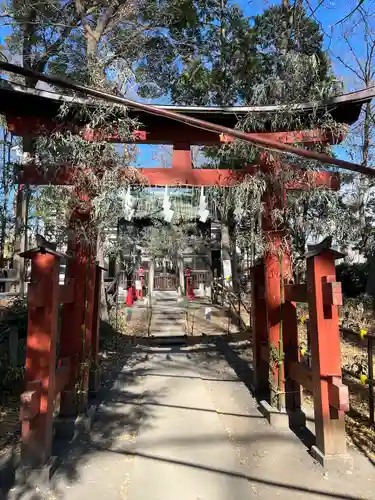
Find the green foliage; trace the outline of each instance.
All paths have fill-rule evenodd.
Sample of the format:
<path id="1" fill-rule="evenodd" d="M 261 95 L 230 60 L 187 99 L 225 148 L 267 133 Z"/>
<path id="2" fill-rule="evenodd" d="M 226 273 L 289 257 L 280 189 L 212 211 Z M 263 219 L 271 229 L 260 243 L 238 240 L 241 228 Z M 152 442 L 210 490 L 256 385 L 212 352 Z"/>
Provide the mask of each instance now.
<path id="1" fill-rule="evenodd" d="M 369 268 L 367 263 L 355 263 L 351 264 L 343 263 L 336 266 L 337 280 L 342 283 L 342 287 L 343 293 L 345 297 L 353 298 L 357 298 L 362 295 L 366 293 L 366 289 L 368 277 L 368 272 Z"/>
<path id="2" fill-rule="evenodd" d="M 8 337 L 10 331 L 15 330 L 18 332 L 18 337 L 22 339 L 22 338 L 26 338 L 27 332 L 27 323 L 28 319 L 27 304 L 26 299 L 20 297 L 16 297 L 7 307 L 5 313 L 2 318 L 0 325 L 0 340 L 5 341 Z"/>
<path id="3" fill-rule="evenodd" d="M 272 6 L 262 14 L 255 17 L 254 22 L 254 30 L 256 34 L 256 40 L 258 65 L 255 77 L 256 84 L 265 88 L 262 90 L 264 103 L 278 103 L 295 102 L 302 97 L 305 101 L 327 97 L 330 93 L 329 62 L 323 48 L 323 34 L 316 21 L 307 15 L 303 7 L 296 6 L 292 7 Z"/>
<path id="4" fill-rule="evenodd" d="M 136 74 L 141 95 L 153 97 L 164 94 L 169 94 L 173 102 L 190 105 L 197 104 L 206 105 L 213 104 L 222 105 L 235 103 L 242 99 L 244 94 L 244 82 L 251 78 L 254 65 L 254 33 L 249 21 L 238 6 L 227 1 L 213 0 L 163 0 L 156 2 L 148 2 L 143 12 L 143 20 L 160 26 L 157 36 L 147 41 L 145 58 L 137 65 Z M 162 59 L 156 57 L 162 52 Z"/>
<path id="5" fill-rule="evenodd" d="M 27 333 L 27 324 L 28 320 L 27 305 L 26 301 L 22 298 L 16 298 L 7 306 L 3 314 L 0 324 L 0 353 L 0 397 L 6 393 L 15 393 L 22 388 L 24 376 L 25 350 L 25 340 Z M 15 367 L 10 363 L 9 354 L 9 337 L 12 332 L 17 332 L 18 336 L 18 363 Z"/>

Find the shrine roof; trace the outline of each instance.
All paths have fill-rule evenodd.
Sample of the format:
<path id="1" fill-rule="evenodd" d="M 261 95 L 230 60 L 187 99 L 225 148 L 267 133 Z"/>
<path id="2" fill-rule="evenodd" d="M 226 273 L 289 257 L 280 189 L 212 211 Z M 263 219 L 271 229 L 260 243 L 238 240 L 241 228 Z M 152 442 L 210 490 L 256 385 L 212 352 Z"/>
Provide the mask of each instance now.
<path id="1" fill-rule="evenodd" d="M 359 117 L 363 104 L 370 101 L 375 95 L 375 87 L 345 94 L 326 101 L 312 102 L 290 105 L 287 110 L 284 106 L 275 105 L 259 106 L 190 106 L 168 105 L 153 105 L 157 107 L 185 114 L 194 117 L 208 120 L 214 123 L 230 127 L 234 127 L 240 118 L 250 113 L 257 115 L 270 115 L 270 120 L 279 110 L 296 114 L 300 117 L 308 117 L 312 112 L 323 114 L 328 110 L 335 121 L 349 125 L 355 123 Z M 5 80 L 0 80 L 0 112 L 7 115 L 52 118 L 56 116 L 62 103 L 72 102 L 78 106 L 88 102 L 86 98 L 73 97 L 65 94 L 60 94 L 51 90 L 40 90 L 9 82 Z M 142 111 L 129 108 L 131 116 L 138 119 L 146 128 L 159 127 L 168 121 L 166 118 L 148 114 Z M 179 126 L 174 122 L 173 127 Z"/>

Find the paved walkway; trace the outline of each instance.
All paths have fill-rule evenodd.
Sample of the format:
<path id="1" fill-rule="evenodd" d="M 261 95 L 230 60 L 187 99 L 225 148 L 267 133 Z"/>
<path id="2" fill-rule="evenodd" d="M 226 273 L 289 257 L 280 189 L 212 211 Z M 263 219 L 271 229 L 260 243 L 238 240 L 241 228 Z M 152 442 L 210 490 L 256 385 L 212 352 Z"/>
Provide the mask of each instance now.
<path id="1" fill-rule="evenodd" d="M 86 499 L 137 500 L 234 500 L 260 499 L 265 500 L 300 498 L 305 499 L 375 499 L 375 467 L 360 455 L 354 452 L 355 466 L 354 471 L 327 475 L 313 460 L 302 443 L 290 432 L 275 432 L 258 412 L 256 402 L 214 346 L 196 346 L 192 348 L 136 348 L 98 412 L 91 439 L 72 444 L 70 448 L 60 450 L 65 460 L 54 477 L 51 492 L 44 493 L 29 490 L 11 499 L 47 499 L 82 500 Z"/>
<path id="2" fill-rule="evenodd" d="M 197 298 L 191 301 L 187 301 L 182 298 L 178 299 L 178 295 L 176 291 L 155 291 L 153 294 L 153 300 L 152 307 L 149 313 L 146 313 L 146 306 L 144 301 L 136 301 L 133 307 L 133 313 L 132 317 L 136 322 L 143 313 L 144 322 L 149 321 L 149 331 L 151 336 L 160 338 L 163 337 L 168 341 L 168 337 L 181 337 L 187 334 L 195 336 L 204 334 L 207 335 L 213 335 L 238 332 L 238 327 L 230 321 L 228 326 L 228 316 L 225 310 L 220 306 L 214 306 L 210 304 L 207 298 Z M 206 315 L 207 307 L 211 312 L 209 320 Z"/>

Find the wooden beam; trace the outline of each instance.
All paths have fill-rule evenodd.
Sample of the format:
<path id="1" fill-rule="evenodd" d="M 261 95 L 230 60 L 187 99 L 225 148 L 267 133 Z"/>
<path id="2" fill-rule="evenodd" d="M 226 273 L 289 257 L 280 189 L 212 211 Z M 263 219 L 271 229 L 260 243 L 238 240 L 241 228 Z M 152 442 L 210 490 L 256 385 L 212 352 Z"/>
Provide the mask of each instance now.
<path id="1" fill-rule="evenodd" d="M 74 301 L 75 282 L 75 278 L 69 278 L 67 283 L 59 286 L 59 303 L 62 304 L 66 303 L 70 303 Z"/>
<path id="2" fill-rule="evenodd" d="M 258 135 L 274 139 L 285 144 L 302 144 L 309 145 L 317 143 L 328 143 L 332 144 L 341 143 L 345 137 L 343 133 L 335 134 L 318 129 L 312 130 L 295 131 L 279 132 L 269 132 L 257 133 Z M 220 142 L 225 143 L 229 143 L 234 142 L 235 138 L 229 135 L 220 134 Z"/>
<path id="3" fill-rule="evenodd" d="M 335 282 L 335 259 L 342 256 L 330 248 L 330 240 L 325 240 L 310 250 L 307 259 L 307 279 L 309 294 L 309 321 L 313 391 L 314 401 L 316 448 L 320 454 L 329 457 L 346 454 L 346 444 L 344 412 L 342 408 L 346 407 L 345 394 L 341 386 L 341 360 L 338 306 L 324 304 L 324 285 L 329 281 Z"/>
<path id="4" fill-rule="evenodd" d="M 349 390 L 347 386 L 341 382 L 341 377 L 330 377 L 330 382 L 328 386 L 329 400 L 330 406 L 340 411 L 345 412 L 349 412 Z"/>
<path id="5" fill-rule="evenodd" d="M 193 186 L 218 186 L 227 187 L 232 186 L 243 181 L 246 176 L 256 173 L 259 167 L 254 165 L 238 171 L 219 169 L 167 168 L 142 168 L 138 169 L 140 181 L 144 181 L 147 186 L 182 186 L 186 185 Z M 77 177 L 77 172 L 75 167 L 71 166 L 63 166 L 49 167 L 42 169 L 32 164 L 22 168 L 19 173 L 18 178 L 19 183 L 25 183 L 31 185 L 45 185 L 49 184 L 58 185 L 73 185 Z M 293 180 L 286 183 L 284 187 L 288 190 L 307 190 L 316 187 L 325 187 L 329 189 L 337 190 L 340 184 L 338 176 L 329 172 L 301 172 L 301 176 L 299 180 Z M 130 169 L 124 168 L 124 177 L 129 173 L 134 176 L 134 167 Z"/>
<path id="6" fill-rule="evenodd" d="M 69 381 L 70 377 L 70 372 L 71 366 L 69 358 L 61 358 L 59 361 L 59 365 L 56 370 L 55 381 L 55 395 L 61 392 L 67 385 Z"/>
<path id="7" fill-rule="evenodd" d="M 152 126 L 151 124 L 144 130 L 140 130 L 134 131 L 130 140 L 121 140 L 118 134 L 114 133 L 105 137 L 99 137 L 98 133 L 94 134 L 94 132 L 83 127 L 76 128 L 77 134 L 81 134 L 86 140 L 94 140 L 99 139 L 117 143 L 121 143 L 134 142 L 138 144 L 171 144 L 185 142 L 188 140 L 191 145 L 218 145 L 222 142 L 221 138 L 221 134 L 201 129 L 194 129 L 183 123 L 173 123 L 162 118 L 158 118 Z M 7 120 L 8 130 L 15 135 L 22 136 L 30 135 L 34 136 L 43 135 L 48 135 L 56 131 L 62 132 L 73 127 L 62 126 L 58 124 L 50 118 L 27 116 L 14 116 L 8 115 Z M 285 132 L 261 132 L 257 133 L 258 136 L 275 140 L 287 144 L 297 144 L 312 145 L 318 143 L 323 143 L 336 144 L 341 142 L 344 138 L 343 134 L 335 134 L 318 129 L 316 130 L 309 130 Z"/>
<path id="8" fill-rule="evenodd" d="M 326 276 L 326 280 L 323 284 L 323 305 L 331 305 L 342 306 L 343 304 L 342 289 L 341 282 L 336 282 L 336 276 Z"/>
<path id="9" fill-rule="evenodd" d="M 28 286 L 28 295 L 27 297 L 28 307 L 33 308 L 39 308 L 44 306 L 45 302 L 45 297 L 44 290 L 45 290 L 43 282 L 31 282 Z"/>
<path id="10" fill-rule="evenodd" d="M 290 180 L 285 183 L 285 188 L 288 190 L 304 190 L 311 189 L 315 187 L 324 187 L 335 190 L 339 190 L 340 186 L 340 179 L 338 174 L 333 173 L 326 171 L 316 171 L 304 172 L 300 171 L 296 177 L 298 178 Z M 289 165 L 285 168 L 295 169 L 297 174 L 297 168 L 292 165 Z"/>
<path id="11" fill-rule="evenodd" d="M 41 381 L 38 380 L 27 383 L 25 392 L 22 393 L 20 399 L 20 421 L 22 422 L 27 420 L 31 420 L 39 414 L 40 410 L 41 385 Z"/>
<path id="12" fill-rule="evenodd" d="M 304 363 L 299 362 L 295 362 L 290 364 L 289 373 L 290 378 L 291 378 L 297 382 L 307 390 L 310 392 L 313 392 L 312 374 L 312 370 Z"/>
<path id="13" fill-rule="evenodd" d="M 301 303 L 307 302 L 308 295 L 307 286 L 306 284 L 291 284 L 289 285 L 284 285 L 284 295 L 285 301 L 292 302 L 303 302 Z"/>
<path id="14" fill-rule="evenodd" d="M 343 384 L 340 377 L 330 376 L 325 377 L 328 381 L 328 391 L 329 405 L 337 410 L 345 412 L 349 411 L 349 391 L 347 386 Z M 295 362 L 291 364 L 290 371 L 290 377 L 295 380 L 307 390 L 313 392 L 314 388 L 312 378 L 312 369 L 305 364 L 300 362 Z"/>

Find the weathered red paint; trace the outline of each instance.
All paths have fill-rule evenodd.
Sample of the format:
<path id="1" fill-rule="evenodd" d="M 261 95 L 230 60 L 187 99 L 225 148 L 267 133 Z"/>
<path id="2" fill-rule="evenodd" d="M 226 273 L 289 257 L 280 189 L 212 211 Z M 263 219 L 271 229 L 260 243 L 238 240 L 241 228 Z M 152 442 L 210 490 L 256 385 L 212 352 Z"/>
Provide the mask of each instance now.
<path id="1" fill-rule="evenodd" d="M 92 367 L 94 370 L 98 368 L 99 360 L 98 358 L 99 354 L 99 341 L 100 307 L 101 288 L 102 280 L 102 270 L 100 266 L 96 263 L 95 270 L 95 278 L 94 295 L 94 299 L 92 321 L 92 340 L 91 344 L 92 352 Z"/>
<path id="2" fill-rule="evenodd" d="M 264 255 L 265 275 L 265 298 L 266 304 L 270 375 L 272 379 L 271 390 L 271 402 L 278 400 L 278 405 L 282 404 L 285 389 L 284 384 L 284 365 L 279 363 L 280 359 L 283 354 L 282 343 L 282 302 L 283 284 L 290 279 L 290 265 L 289 248 L 285 231 L 284 223 L 274 219 L 275 211 L 284 212 L 286 200 L 286 190 L 280 179 L 282 167 L 279 161 L 275 160 L 271 154 L 263 152 L 260 156 L 261 168 L 266 177 L 266 188 L 263 198 L 262 227 L 266 241 L 266 246 Z M 279 376 L 279 367 L 281 367 L 281 373 Z"/>
<path id="3" fill-rule="evenodd" d="M 308 293 L 307 286 L 304 282 L 303 284 L 286 284 L 284 287 L 284 295 L 285 301 L 294 302 L 307 302 Z"/>
<path id="4" fill-rule="evenodd" d="M 281 386 L 279 383 L 279 367 L 277 357 L 281 354 L 280 350 L 281 330 L 281 323 L 284 321 L 282 315 L 282 285 L 281 280 L 286 281 L 289 276 L 290 265 L 289 252 L 285 240 L 285 233 L 282 231 L 267 231 L 266 236 L 267 240 L 264 258 L 265 266 L 265 295 L 267 314 L 267 320 L 268 340 L 270 364 L 270 374 L 273 380 L 271 391 L 271 401 L 277 396 L 277 390 L 284 394 L 284 365 L 281 366 Z"/>
<path id="5" fill-rule="evenodd" d="M 150 126 L 147 130 L 137 130 L 133 132 L 131 140 L 122 141 L 118 134 L 114 133 L 101 139 L 113 142 L 135 142 L 139 144 L 165 144 L 184 143 L 188 139 L 190 144 L 197 145 L 220 145 L 222 134 L 200 129 L 195 129 L 183 123 L 176 124 L 169 121 L 161 122 L 163 119 L 157 119 L 153 127 Z M 261 132 L 257 133 L 258 136 L 276 140 L 288 144 L 298 144 L 311 145 L 317 143 L 340 143 L 344 137 L 341 133 L 337 135 L 317 129 L 312 131 L 308 130 L 287 132 Z M 49 118 L 26 116 L 13 116 L 7 115 L 8 130 L 15 135 L 22 136 L 28 135 L 37 136 L 49 134 L 53 132 L 65 130 L 53 120 Z M 92 131 L 86 128 L 76 129 L 76 134 L 81 134 L 84 139 L 89 140 L 93 140 L 100 137 Z"/>
<path id="6" fill-rule="evenodd" d="M 56 370 L 55 388 L 54 389 L 55 395 L 59 394 L 66 386 L 68 384 L 70 376 L 70 359 L 68 358 L 62 358 L 59 360 L 59 364 Z"/>
<path id="7" fill-rule="evenodd" d="M 193 166 L 192 161 L 191 149 L 189 143 L 179 143 L 173 145 L 172 156 L 172 169 L 182 171 L 191 171 Z M 144 172 L 148 170 L 143 168 L 143 175 L 148 175 Z"/>
<path id="8" fill-rule="evenodd" d="M 59 303 L 61 304 L 68 303 L 72 303 L 74 300 L 75 282 L 74 278 L 69 278 L 65 284 L 64 285 L 60 285 L 59 290 Z"/>
<path id="9" fill-rule="evenodd" d="M 327 249 L 323 249 L 320 253 L 315 254 L 307 259 L 307 272 L 309 299 L 309 325 L 311 333 L 312 379 L 314 390 L 314 402 L 316 441 L 316 446 L 323 456 L 332 456 L 346 454 L 345 424 L 344 419 L 344 410 L 347 406 L 347 395 L 341 386 L 341 364 L 340 343 L 338 309 L 336 305 L 323 303 L 323 290 L 328 277 L 335 277 L 335 253 Z M 342 399 L 337 406 L 341 409 L 334 408 L 330 403 L 330 392 L 335 394 L 335 390 Z M 337 389 L 329 386 L 334 385 Z"/>
<path id="10" fill-rule="evenodd" d="M 285 403 L 286 409 L 289 413 L 298 412 L 301 410 L 301 385 L 298 380 L 290 376 L 291 366 L 299 361 L 299 349 L 298 326 L 296 304 L 294 301 L 286 301 L 285 292 L 284 290 L 284 299 L 282 315 L 283 325 L 284 362 L 285 374 Z"/>
<path id="11" fill-rule="evenodd" d="M 23 420 L 21 437 L 22 445 L 22 462 L 34 465 L 40 465 L 45 463 L 51 455 L 53 410 L 54 410 L 56 346 L 57 342 L 57 320 L 60 259 L 53 254 L 36 252 L 32 256 L 31 279 L 32 287 L 38 287 L 38 291 L 43 295 L 39 303 L 33 300 L 29 301 L 28 324 L 28 331 L 26 349 L 25 379 L 27 392 L 31 390 L 32 384 L 40 385 L 40 394 L 30 393 L 30 419 L 25 420 L 27 413 L 24 406 L 27 401 L 27 393 L 20 397 L 23 405 L 21 416 Z M 40 405 L 36 414 L 36 404 Z"/>
<path id="12" fill-rule="evenodd" d="M 30 421 L 38 415 L 40 411 L 41 385 L 40 379 L 35 381 L 29 382 L 26 385 L 26 390 L 21 394 L 20 401 L 20 420 L 22 423 L 22 436 L 26 436 L 29 431 L 29 427 Z M 23 425 L 26 424 L 27 428 L 27 432 L 25 434 Z"/>
<path id="13" fill-rule="evenodd" d="M 140 182 L 144 181 L 148 186 L 182 186 L 186 185 L 193 186 L 216 186 L 227 187 L 235 185 L 243 181 L 247 175 L 255 174 L 257 166 L 250 166 L 241 171 L 236 171 L 221 169 L 205 169 L 181 168 L 181 163 L 176 161 L 174 169 L 166 168 L 142 168 L 138 169 L 140 176 Z M 59 167 L 54 169 L 50 169 L 47 173 L 43 173 L 36 167 L 32 165 L 28 165 L 19 174 L 19 180 L 30 185 L 44 185 L 48 184 L 61 185 L 73 185 L 78 173 L 74 166 Z M 312 172 L 299 174 L 296 170 L 300 179 L 287 181 L 284 186 L 286 190 L 305 190 L 317 187 L 325 187 L 336 190 L 340 187 L 338 175 L 327 172 Z M 124 168 L 124 177 L 128 177 L 129 170 Z M 186 162 L 187 155 L 183 162 Z"/>
<path id="14" fill-rule="evenodd" d="M 326 305 L 334 305 L 339 306 L 343 305 L 342 290 L 341 283 L 336 281 L 336 276 L 327 276 L 324 281 L 323 286 L 323 303 Z"/>
<path id="15" fill-rule="evenodd" d="M 60 339 L 60 355 L 64 358 L 70 358 L 70 377 L 69 382 L 61 394 L 60 413 L 62 417 L 75 416 L 79 410 L 84 409 L 88 388 L 88 371 L 86 354 L 91 346 L 91 325 L 89 329 L 85 314 L 86 300 L 91 300 L 90 283 L 91 282 L 89 265 L 90 259 L 90 249 L 81 243 L 78 234 L 68 240 L 68 253 L 75 256 L 67 261 L 66 274 L 67 279 L 74 279 L 74 302 L 64 303 L 62 307 L 62 319 Z M 77 399 L 77 383 L 80 388 L 80 400 Z"/>
<path id="16" fill-rule="evenodd" d="M 253 319 L 252 338 L 254 369 L 254 384 L 256 392 L 261 396 L 268 397 L 269 389 L 269 368 L 268 347 L 267 324 L 267 315 L 265 297 L 265 269 L 263 259 L 252 268 L 252 309 Z M 266 349 L 265 357 L 263 352 Z"/>
<path id="17" fill-rule="evenodd" d="M 332 407 L 342 412 L 348 412 L 350 408 L 349 407 L 349 391 L 348 386 L 342 383 L 341 377 L 329 377 L 329 384 L 328 388 L 329 396 L 329 402 Z"/>

